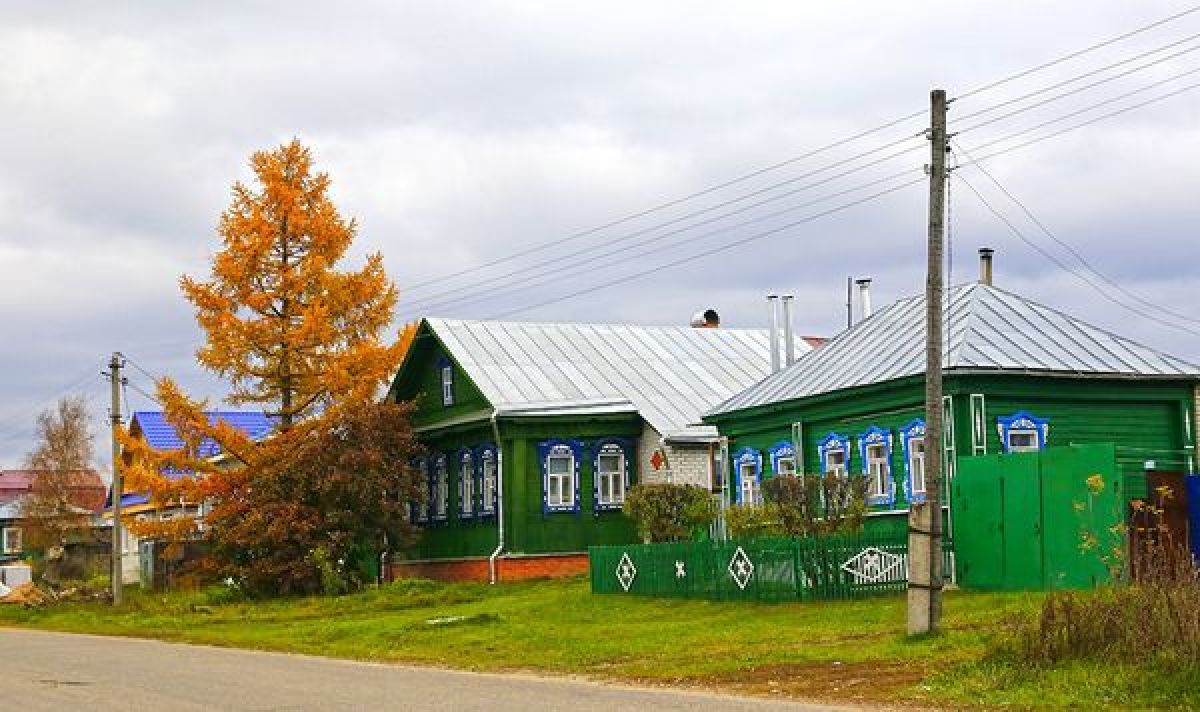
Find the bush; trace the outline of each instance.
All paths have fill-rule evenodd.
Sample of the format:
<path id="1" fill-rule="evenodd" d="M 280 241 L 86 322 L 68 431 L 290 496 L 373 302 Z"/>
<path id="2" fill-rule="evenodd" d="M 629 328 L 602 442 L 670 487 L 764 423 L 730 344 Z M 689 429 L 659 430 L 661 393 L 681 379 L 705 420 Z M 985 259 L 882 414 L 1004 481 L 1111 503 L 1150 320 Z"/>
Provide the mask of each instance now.
<path id="1" fill-rule="evenodd" d="M 755 538 L 786 535 L 788 533 L 781 527 L 778 506 L 773 504 L 764 505 L 734 505 L 725 510 L 726 526 L 730 535 L 734 538 Z"/>
<path id="2" fill-rule="evenodd" d="M 865 497 L 866 480 L 862 477 L 843 478 L 830 475 L 811 474 L 802 476 L 779 476 L 766 480 L 762 486 L 766 505 L 753 508 L 761 511 L 754 513 L 728 511 L 727 523 L 733 536 L 740 536 L 736 531 L 742 526 L 747 533 L 762 530 L 764 535 L 774 534 L 796 537 L 857 533 L 861 531 L 866 512 Z M 756 519 L 769 519 L 770 523 L 756 522 Z"/>
<path id="3" fill-rule="evenodd" d="M 640 536 L 647 542 L 669 542 L 689 539 L 694 531 L 708 527 L 716 519 L 716 503 L 711 493 L 702 488 L 690 485 L 672 484 L 640 484 L 631 488 L 624 505 L 624 511 L 636 524 Z"/>

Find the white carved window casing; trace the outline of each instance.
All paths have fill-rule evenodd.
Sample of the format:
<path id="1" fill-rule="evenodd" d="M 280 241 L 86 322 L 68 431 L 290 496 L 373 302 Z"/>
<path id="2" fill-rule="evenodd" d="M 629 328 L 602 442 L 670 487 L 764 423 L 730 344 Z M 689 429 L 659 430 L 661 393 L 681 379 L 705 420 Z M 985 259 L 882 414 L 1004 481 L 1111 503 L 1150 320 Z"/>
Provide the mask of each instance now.
<path id="1" fill-rule="evenodd" d="M 828 448 L 825 453 L 825 467 L 826 473 L 844 479 L 847 474 L 846 450 L 839 448 Z"/>
<path id="2" fill-rule="evenodd" d="M 441 456 L 436 459 L 434 474 L 435 481 L 434 490 L 434 506 L 433 516 L 436 518 L 445 518 L 447 514 L 448 486 L 448 473 L 447 460 L 445 456 Z"/>
<path id="3" fill-rule="evenodd" d="M 547 505 L 553 508 L 573 507 L 574 503 L 574 472 L 575 468 L 574 455 L 569 448 L 556 448 L 546 457 L 547 485 Z"/>
<path id="4" fill-rule="evenodd" d="M 779 457 L 776 462 L 776 474 L 782 476 L 795 476 L 797 471 L 794 457 Z"/>
<path id="5" fill-rule="evenodd" d="M 481 512 L 492 513 L 496 499 L 497 473 L 497 460 L 495 451 L 488 448 L 481 455 Z"/>
<path id="6" fill-rule="evenodd" d="M 757 505 L 762 503 L 761 487 L 759 479 L 758 466 L 753 463 L 746 462 L 740 464 L 739 478 L 741 490 L 741 503 L 749 505 Z"/>
<path id="7" fill-rule="evenodd" d="M 475 481 L 474 458 L 471 452 L 463 452 L 460 462 L 460 481 L 461 485 L 460 498 L 460 511 L 462 515 L 473 516 L 475 508 Z"/>
<path id="8" fill-rule="evenodd" d="M 617 505 L 623 503 L 625 499 L 625 471 L 626 467 L 624 450 L 618 445 L 614 444 L 607 444 L 602 446 L 596 460 L 597 468 L 596 472 L 598 500 L 600 505 Z"/>

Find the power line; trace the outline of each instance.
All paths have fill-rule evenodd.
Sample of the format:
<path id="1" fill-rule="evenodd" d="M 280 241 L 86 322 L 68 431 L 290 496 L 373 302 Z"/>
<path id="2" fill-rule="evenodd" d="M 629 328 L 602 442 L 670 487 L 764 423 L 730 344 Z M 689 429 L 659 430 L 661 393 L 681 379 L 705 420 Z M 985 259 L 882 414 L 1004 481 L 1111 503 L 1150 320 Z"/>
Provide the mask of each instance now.
<path id="1" fill-rule="evenodd" d="M 711 255 L 727 251 L 741 245 L 771 236 L 792 228 L 879 198 L 925 181 L 923 176 L 912 181 L 874 193 L 870 195 L 806 217 L 799 220 L 691 255 L 627 275 L 610 281 L 535 304 L 503 312 L 488 318 L 501 318 L 557 303 L 572 298 L 624 283 Z"/>
<path id="2" fill-rule="evenodd" d="M 641 233 L 634 233 L 599 244 L 572 254 L 570 259 L 574 260 L 598 250 L 605 250 L 595 260 L 617 255 L 623 258 L 628 258 L 627 250 L 632 247 L 644 246 L 724 219 L 809 190 L 905 155 L 914 149 L 908 148 L 786 192 L 701 221 L 659 234 L 625 247 L 615 247 Z M 559 264 L 561 257 L 538 262 L 528 266 L 473 283 L 469 294 L 478 292 L 479 288 L 546 267 Z M 407 306 L 403 313 L 410 314 L 433 307 L 440 308 L 461 301 L 464 297 L 442 300 L 437 297 L 450 296 L 459 293 L 463 289 L 449 289 Z M 824 198 L 792 206 L 768 215 L 774 217 L 820 201 L 907 174 L 906 170 Z M 738 223 L 716 231 L 720 232 L 760 222 L 763 218 L 756 218 L 750 221 Z M 588 265 L 593 270 L 613 265 L 601 265 L 594 262 Z"/>
<path id="3" fill-rule="evenodd" d="M 1060 57 L 1019 72 L 956 96 L 952 101 L 959 101 L 979 94 L 1009 83 L 1087 54 L 1156 28 L 1200 11 L 1200 5 L 1194 5 L 1186 9 L 1158 20 Z"/>
<path id="4" fill-rule="evenodd" d="M 1102 280 L 1128 297 L 1148 307 L 1181 320 L 1200 324 L 1200 320 L 1172 310 L 1139 295 L 1129 290 L 1091 264 L 1080 252 L 1069 243 L 1061 239 L 1040 220 L 1025 203 L 1016 196 L 979 162 L 971 164 L 994 184 L 1006 196 L 1023 211 L 1032 223 L 1036 225 L 1043 234 L 1067 251 L 1083 266 Z M 951 141 L 955 147 L 970 159 L 971 154 L 956 141 Z"/>
<path id="5" fill-rule="evenodd" d="M 42 402 L 33 409 L 38 412 L 49 406 L 59 399 L 66 396 L 96 376 L 99 371 L 93 366 L 87 369 L 86 373 L 68 385 L 59 390 L 58 394 Z M 0 421 L 0 432 L 10 434 L 29 432 L 29 426 L 18 426 L 20 430 L 12 429 L 13 425 L 24 419 L 31 417 L 29 410 L 22 410 L 16 414 Z"/>
<path id="6" fill-rule="evenodd" d="M 441 302 L 436 305 L 440 309 L 450 305 L 464 305 L 488 299 L 502 298 L 571 278 L 580 273 L 590 273 L 626 264 L 630 260 L 665 251 L 684 244 L 688 244 L 721 234 L 737 230 L 777 218 L 789 213 L 894 180 L 912 174 L 912 168 L 832 193 L 825 194 L 817 198 L 747 220 L 704 232 L 633 253 L 626 248 L 618 248 L 602 255 L 597 259 L 617 255 L 621 260 L 602 264 L 585 263 L 577 264 L 561 269 L 542 279 L 524 283 L 498 292 L 477 293 L 469 292 L 457 298 Z M 688 228 L 672 231 L 676 234 L 687 232 Z M 641 246 L 649 245 L 649 240 Z"/>
<path id="7" fill-rule="evenodd" d="M 973 184 L 959 173 L 955 175 L 979 200 L 989 212 L 1008 227 L 1010 231 L 1028 246 L 1056 265 L 1061 269 L 1081 280 L 1107 300 L 1135 314 L 1165 326 L 1200 337 L 1200 331 L 1163 319 L 1154 314 L 1128 304 L 1114 297 L 1088 276 L 1073 269 L 1025 235 L 1021 230 L 999 211 L 976 189 Z"/>

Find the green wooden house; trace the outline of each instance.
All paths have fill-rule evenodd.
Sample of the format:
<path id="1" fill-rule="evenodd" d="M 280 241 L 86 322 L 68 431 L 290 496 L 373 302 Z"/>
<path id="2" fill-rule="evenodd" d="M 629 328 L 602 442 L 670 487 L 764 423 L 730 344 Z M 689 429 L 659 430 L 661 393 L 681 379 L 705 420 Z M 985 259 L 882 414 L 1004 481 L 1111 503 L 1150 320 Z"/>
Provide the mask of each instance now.
<path id="1" fill-rule="evenodd" d="M 428 501 L 414 506 L 412 516 L 425 528 L 418 549 L 393 566 L 393 574 L 448 578 L 515 577 L 583 572 L 588 545 L 634 542 L 636 531 L 620 510 L 629 489 L 637 481 L 674 481 L 721 489 L 717 428 L 699 422 L 703 412 L 762 379 L 770 370 L 770 338 L 767 330 L 534 323 L 425 319 L 419 326 L 415 341 L 392 384 L 388 398 L 416 401 L 415 426 L 428 452 L 418 463 L 429 489 Z M 809 343 L 799 338 L 794 345 L 800 354 L 811 350 Z"/>
<path id="2" fill-rule="evenodd" d="M 1144 496 L 1145 484 L 1138 471 L 1158 467 L 1194 472 L 1196 389 L 1200 368 L 989 284 L 975 283 L 949 288 L 945 312 L 944 381 L 946 428 L 942 451 L 947 475 L 952 478 L 960 458 L 986 454 L 1035 450 L 1051 445 L 1114 443 L 1127 469 L 1126 488 L 1132 496 Z M 726 458 L 731 464 L 730 501 L 759 501 L 763 478 L 796 472 L 834 472 L 868 478 L 869 531 L 903 533 L 909 503 L 924 499 L 924 433 L 925 298 L 915 297 L 898 301 L 863 320 L 787 367 L 722 403 L 704 418 L 725 436 Z"/>

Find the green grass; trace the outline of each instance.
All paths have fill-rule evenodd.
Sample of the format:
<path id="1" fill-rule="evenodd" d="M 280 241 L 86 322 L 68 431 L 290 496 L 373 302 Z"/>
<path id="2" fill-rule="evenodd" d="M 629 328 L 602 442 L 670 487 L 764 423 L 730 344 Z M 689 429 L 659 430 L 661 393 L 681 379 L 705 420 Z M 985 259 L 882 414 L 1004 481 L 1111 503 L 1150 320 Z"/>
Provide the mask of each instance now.
<path id="1" fill-rule="evenodd" d="M 132 594 L 119 611 L 97 604 L 75 604 L 32 610 L 0 605 L 0 623 L 63 631 L 131 636 L 379 661 L 407 662 L 476 670 L 523 670 L 662 684 L 708 687 L 746 693 L 873 702 L 901 702 L 953 706 L 1084 706 L 1098 708 L 1200 706 L 1200 678 L 1095 663 L 1030 672 L 987 655 L 1005 623 L 1038 607 L 1040 594 L 947 593 L 943 634 L 914 640 L 903 636 L 904 597 L 895 596 L 858 601 L 784 604 L 722 603 L 590 594 L 586 580 L 578 579 L 489 586 L 408 581 L 350 596 L 221 603 L 212 593 Z M 466 618 L 439 626 L 426 621 L 457 616 Z"/>

